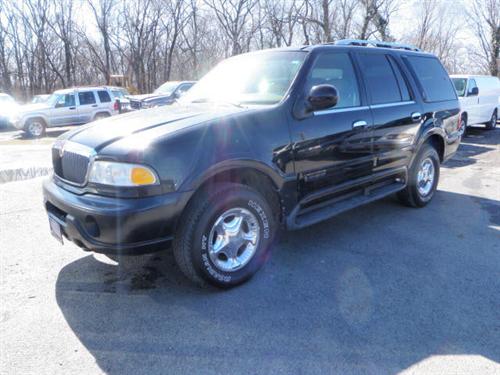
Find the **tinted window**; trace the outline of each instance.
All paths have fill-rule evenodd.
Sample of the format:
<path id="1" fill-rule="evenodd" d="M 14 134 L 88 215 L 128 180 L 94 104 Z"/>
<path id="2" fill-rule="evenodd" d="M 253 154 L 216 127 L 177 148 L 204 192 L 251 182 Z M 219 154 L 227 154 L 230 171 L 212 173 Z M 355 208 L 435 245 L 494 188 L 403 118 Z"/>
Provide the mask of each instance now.
<path id="1" fill-rule="evenodd" d="M 408 84 L 403 74 L 399 65 L 394 59 L 392 56 L 388 56 L 388 59 L 392 67 L 397 79 L 401 95 L 403 101 L 408 101 L 412 100 L 412 99 L 408 85 Z"/>
<path id="2" fill-rule="evenodd" d="M 85 92 L 80 92 L 78 93 L 80 105 L 85 105 L 92 104 L 96 103 L 95 97 L 93 92 L 92 91 L 89 91 Z"/>
<path id="3" fill-rule="evenodd" d="M 455 90 L 447 73 L 437 58 L 430 57 L 410 56 L 407 58 L 423 90 L 424 100 L 428 102 L 432 102 L 456 99 L 456 95 Z"/>
<path id="4" fill-rule="evenodd" d="M 368 90 L 371 97 L 371 104 L 377 104 L 392 103 L 402 101 L 402 97 L 398 82 L 392 67 L 386 55 L 376 54 L 360 54 L 360 63 Z"/>
<path id="5" fill-rule="evenodd" d="M 111 99 L 109 93 L 106 91 L 98 91 L 97 94 L 98 92 L 99 99 L 101 103 L 104 103 L 111 102 Z"/>
<path id="6" fill-rule="evenodd" d="M 326 53 L 321 55 L 316 59 L 307 79 L 306 92 L 309 92 L 312 87 L 321 84 L 328 84 L 336 87 L 339 94 L 339 100 L 335 108 L 355 107 L 360 105 L 360 99 L 357 81 L 353 67 L 349 55 L 345 53 Z"/>
<path id="7" fill-rule="evenodd" d="M 75 98 L 74 94 L 66 94 L 64 95 L 60 95 L 58 98 L 56 103 L 56 107 L 68 107 L 75 106 Z"/>
<path id="8" fill-rule="evenodd" d="M 180 86 L 177 90 L 178 93 L 181 94 L 187 91 L 191 88 L 193 84 L 184 84 Z"/>

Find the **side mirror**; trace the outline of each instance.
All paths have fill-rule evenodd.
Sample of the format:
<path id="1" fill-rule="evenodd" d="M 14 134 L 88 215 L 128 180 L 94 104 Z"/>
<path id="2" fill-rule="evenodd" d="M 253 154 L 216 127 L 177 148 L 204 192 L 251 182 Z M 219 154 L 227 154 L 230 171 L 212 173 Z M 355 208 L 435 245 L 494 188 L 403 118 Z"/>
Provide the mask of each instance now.
<path id="1" fill-rule="evenodd" d="M 55 108 L 59 108 L 64 107 L 64 103 L 56 103 Z"/>
<path id="2" fill-rule="evenodd" d="M 313 86 L 311 89 L 307 98 L 308 110 L 310 112 L 321 110 L 333 107 L 338 103 L 339 97 L 337 89 L 332 85 L 324 84 Z"/>
<path id="3" fill-rule="evenodd" d="M 469 91 L 468 96 L 477 96 L 479 94 L 479 90 L 478 87 L 473 87 L 471 91 Z"/>

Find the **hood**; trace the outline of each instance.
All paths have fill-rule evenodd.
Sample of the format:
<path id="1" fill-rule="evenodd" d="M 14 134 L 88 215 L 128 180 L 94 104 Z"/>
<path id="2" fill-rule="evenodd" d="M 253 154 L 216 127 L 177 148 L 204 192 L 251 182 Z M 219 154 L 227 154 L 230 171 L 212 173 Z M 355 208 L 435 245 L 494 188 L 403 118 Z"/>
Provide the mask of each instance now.
<path id="1" fill-rule="evenodd" d="M 149 94 L 145 94 L 139 95 L 129 96 L 130 100 L 143 101 L 153 99 L 166 97 L 167 98 L 171 96 L 169 95 L 151 93 Z"/>
<path id="2" fill-rule="evenodd" d="M 155 108 L 114 116 L 97 121 L 64 134 L 61 138 L 85 145 L 94 149 L 98 152 L 112 143 L 129 138 L 130 144 L 134 144 L 134 137 L 140 134 L 142 142 L 149 133 L 152 138 L 163 137 L 202 123 L 213 121 L 226 116 L 251 110 L 247 108 L 241 108 L 228 105 L 197 104 L 185 106 L 177 105 Z"/>
<path id="3" fill-rule="evenodd" d="M 18 111 L 22 113 L 32 112 L 37 111 L 49 109 L 52 108 L 46 103 L 36 103 L 34 104 L 28 104 L 22 105 L 18 107 Z"/>

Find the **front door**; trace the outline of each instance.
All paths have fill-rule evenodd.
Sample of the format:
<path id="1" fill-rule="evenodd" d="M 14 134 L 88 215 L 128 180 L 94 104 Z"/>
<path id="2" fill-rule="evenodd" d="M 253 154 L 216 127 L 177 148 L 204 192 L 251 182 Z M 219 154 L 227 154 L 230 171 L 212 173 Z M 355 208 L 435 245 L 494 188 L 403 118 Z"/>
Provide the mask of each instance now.
<path id="1" fill-rule="evenodd" d="M 60 126 L 71 125 L 78 122 L 78 112 L 76 108 L 75 97 L 74 93 L 60 94 L 55 105 L 55 107 L 50 110 L 50 126 Z"/>
<path id="2" fill-rule="evenodd" d="M 330 84 L 337 88 L 339 95 L 339 100 L 336 106 L 330 109 L 318 111 L 308 118 L 299 120 L 292 120 L 291 133 L 294 150 L 294 158 L 295 170 L 299 177 L 299 189 L 302 196 L 319 188 L 334 188 L 348 181 L 352 181 L 358 178 L 368 176 L 372 173 L 372 165 L 373 161 L 371 143 L 371 133 L 372 117 L 362 92 L 354 65 L 350 54 L 346 52 L 322 52 L 317 55 L 311 66 L 304 89 L 307 94 L 312 87 L 321 84 Z"/>

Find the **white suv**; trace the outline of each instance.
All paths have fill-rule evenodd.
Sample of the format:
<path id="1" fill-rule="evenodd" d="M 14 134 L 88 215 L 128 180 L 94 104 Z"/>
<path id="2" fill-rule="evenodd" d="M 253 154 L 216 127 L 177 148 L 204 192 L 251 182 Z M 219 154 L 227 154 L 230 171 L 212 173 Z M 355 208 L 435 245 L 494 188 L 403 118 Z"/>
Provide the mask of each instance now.
<path id="1" fill-rule="evenodd" d="M 104 86 L 99 87 L 88 87 L 74 88 L 55 91 L 46 102 L 21 106 L 19 110 L 10 120 L 17 129 L 24 130 L 30 137 L 39 137 L 44 135 L 46 128 L 57 127 L 71 125 L 81 125 L 96 120 L 114 115 L 119 113 L 119 105 L 115 102 L 120 99 L 115 93 L 116 90 L 112 87 Z"/>

